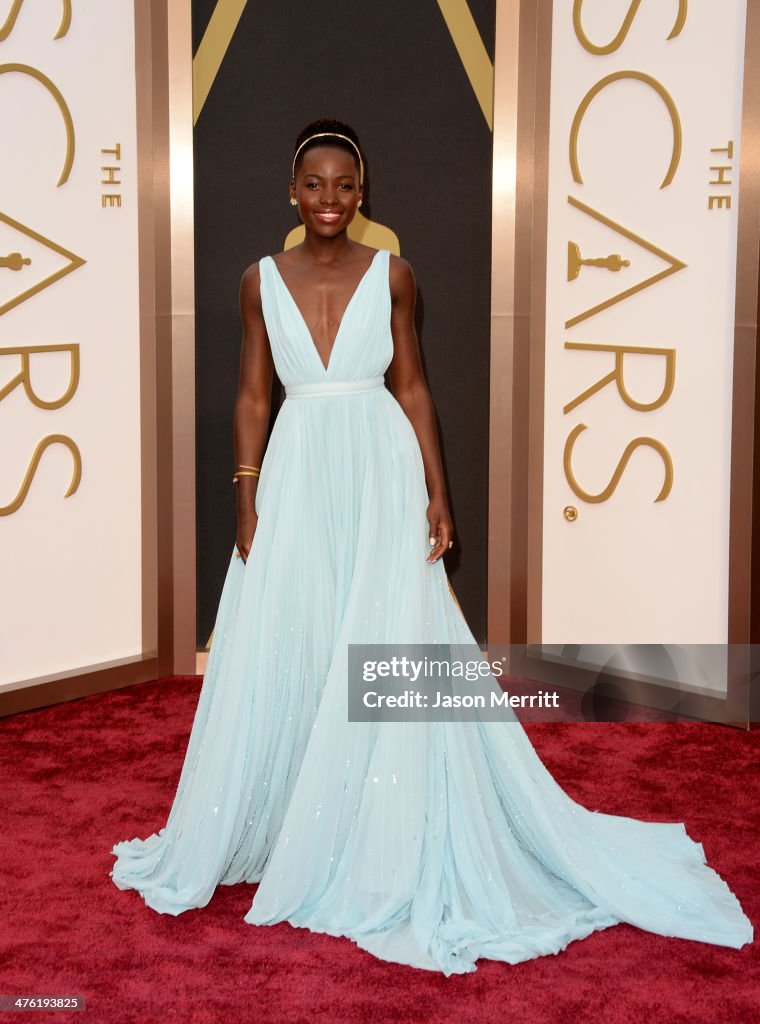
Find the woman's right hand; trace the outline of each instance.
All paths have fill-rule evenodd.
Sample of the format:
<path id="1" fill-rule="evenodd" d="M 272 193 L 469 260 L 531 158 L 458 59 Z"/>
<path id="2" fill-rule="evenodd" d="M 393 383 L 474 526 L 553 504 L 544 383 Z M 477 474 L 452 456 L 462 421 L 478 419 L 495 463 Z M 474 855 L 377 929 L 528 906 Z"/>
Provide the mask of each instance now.
<path id="1" fill-rule="evenodd" d="M 240 553 L 244 563 L 246 563 L 253 541 L 258 521 L 258 517 L 254 509 L 250 509 L 245 511 L 238 511 L 238 526 L 236 542 L 238 552 Z"/>

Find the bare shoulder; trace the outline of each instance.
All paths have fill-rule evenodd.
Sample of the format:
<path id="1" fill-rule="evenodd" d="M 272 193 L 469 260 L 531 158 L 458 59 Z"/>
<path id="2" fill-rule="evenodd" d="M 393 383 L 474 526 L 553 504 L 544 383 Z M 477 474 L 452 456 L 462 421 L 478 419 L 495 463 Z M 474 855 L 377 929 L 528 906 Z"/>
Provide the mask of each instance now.
<path id="1" fill-rule="evenodd" d="M 405 258 L 390 252 L 389 275 L 393 281 L 394 277 L 400 283 L 406 282 L 411 283 L 415 282 L 415 277 L 413 269 L 410 263 Z"/>
<path id="2" fill-rule="evenodd" d="M 242 275 L 241 284 L 245 284 L 248 286 L 254 284 L 260 280 L 260 261 L 255 261 L 248 266 L 244 271 Z"/>
<path id="3" fill-rule="evenodd" d="M 250 264 L 242 274 L 240 286 L 240 296 L 241 304 L 247 305 L 260 306 L 260 271 L 259 267 L 260 261 L 257 261 Z"/>
<path id="4" fill-rule="evenodd" d="M 400 300 L 413 299 L 416 291 L 416 280 L 412 266 L 406 259 L 391 252 L 389 264 L 389 283 L 394 303 Z"/>

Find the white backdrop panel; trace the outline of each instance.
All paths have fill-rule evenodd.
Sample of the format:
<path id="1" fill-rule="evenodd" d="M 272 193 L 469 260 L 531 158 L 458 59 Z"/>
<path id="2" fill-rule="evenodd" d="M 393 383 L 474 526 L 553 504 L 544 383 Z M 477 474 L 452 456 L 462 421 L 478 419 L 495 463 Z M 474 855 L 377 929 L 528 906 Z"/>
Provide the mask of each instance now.
<path id="1" fill-rule="evenodd" d="M 68 437 L 81 454 L 81 481 L 75 493 L 64 498 L 75 468 L 71 452 L 59 443 L 45 449 L 24 501 L 13 513 L 0 516 L 2 590 L 0 616 L 0 685 L 13 686 L 41 675 L 141 654 L 141 521 L 139 337 L 134 39 L 133 6 L 125 0 L 75 3 L 69 31 L 54 40 L 64 5 L 24 3 L 9 37 L 0 43 L 0 130 L 3 158 L 0 162 L 0 213 L 86 261 L 80 266 L 0 315 L 0 391 L 21 370 L 20 357 L 7 351 L 17 346 L 78 345 L 82 375 L 71 399 L 59 409 L 37 409 L 18 386 L 0 402 L 0 504 L 7 507 L 18 494 L 38 443 L 49 434 Z M 4 221 L 0 223 L 0 261 L 15 251 L 32 261 L 18 270 L 0 265 L 0 306 L 68 264 L 70 259 Z M 33 355 L 31 377 L 35 393 L 47 401 L 61 397 L 69 381 L 71 359 L 65 352 Z M 15 63 L 42 74 L 60 92 L 73 124 L 73 164 L 67 181 L 58 187 L 67 152 L 66 122 L 53 91 L 35 73 L 4 69 Z M 102 195 L 120 195 L 121 205 L 103 205 Z M 7 18 L 11 5 L 1 0 L 0 20 Z M 120 157 L 101 152 L 120 144 Z"/>
<path id="2" fill-rule="evenodd" d="M 552 644 L 721 643 L 726 641 L 730 443 L 739 145 L 745 4 L 736 0 L 690 4 L 679 35 L 667 40 L 678 19 L 679 3 L 642 3 L 620 48 L 599 56 L 582 47 L 573 26 L 573 3 L 561 0 L 554 5 L 552 48 L 546 324 L 542 641 Z M 566 349 L 565 342 L 675 349 L 675 383 L 671 397 L 657 409 L 643 412 L 626 406 L 612 382 L 567 413 L 564 407 L 614 368 L 614 356 L 608 352 Z M 586 0 L 581 7 L 581 25 L 590 42 L 600 45 L 614 39 L 630 6 L 627 0 Z M 664 388 L 665 358 L 639 355 L 625 357 L 625 383 L 630 394 L 641 403 L 654 402 Z M 584 492 L 597 495 L 607 487 L 627 445 L 637 437 L 651 437 L 663 447 L 637 446 L 612 493 L 604 501 L 592 502 L 573 491 L 562 459 L 569 434 L 580 423 L 588 427 L 576 440 L 571 459 L 573 475 Z M 581 184 L 573 180 L 569 153 L 572 124 L 583 98 L 596 83 L 617 72 L 643 72 L 657 85 L 631 78 L 613 81 L 591 101 L 576 133 Z M 645 242 L 687 266 L 597 313 L 567 325 L 617 293 L 641 283 L 671 265 Z M 568 280 L 568 242 L 576 243 L 580 259 L 620 256 L 630 264 L 617 270 L 583 264 L 574 280 Z M 672 183 L 661 189 L 679 135 L 682 147 Z M 672 463 L 672 489 L 658 502 L 668 457 Z M 567 201 L 570 196 L 620 227 L 614 227 Z M 730 196 L 731 206 L 707 205 L 710 195 Z M 671 98 L 680 130 L 675 133 L 664 93 Z M 575 522 L 563 517 L 566 505 L 578 509 Z M 713 152 L 731 142 L 734 154 Z M 730 165 L 730 171 L 710 171 L 711 165 Z"/>

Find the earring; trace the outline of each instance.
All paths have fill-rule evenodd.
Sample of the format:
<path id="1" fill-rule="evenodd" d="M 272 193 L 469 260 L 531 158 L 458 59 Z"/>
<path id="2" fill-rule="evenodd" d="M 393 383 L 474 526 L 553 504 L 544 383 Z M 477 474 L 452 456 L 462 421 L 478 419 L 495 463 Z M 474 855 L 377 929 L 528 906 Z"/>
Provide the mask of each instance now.
<path id="1" fill-rule="evenodd" d="M 294 206 L 298 205 L 297 204 L 297 200 L 292 198 L 290 200 L 290 204 Z"/>
<path id="2" fill-rule="evenodd" d="M 357 205 L 359 208 L 362 204 L 362 199 L 359 199 Z"/>

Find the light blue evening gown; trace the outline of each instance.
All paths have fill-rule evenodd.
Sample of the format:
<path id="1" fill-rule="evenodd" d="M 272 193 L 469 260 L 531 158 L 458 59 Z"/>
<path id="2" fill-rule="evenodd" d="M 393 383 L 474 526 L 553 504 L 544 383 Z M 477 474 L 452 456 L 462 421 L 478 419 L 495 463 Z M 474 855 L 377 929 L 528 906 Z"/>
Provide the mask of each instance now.
<path id="1" fill-rule="evenodd" d="M 147 838 L 118 842 L 111 877 L 120 889 L 136 889 L 151 909 L 173 915 L 208 904 L 218 884 L 260 883 L 244 921 L 259 925 L 282 922 L 350 939 L 379 958 L 448 974 L 472 972 L 479 957 L 515 963 L 559 950 L 598 929 L 623 921 L 660 934 L 738 948 L 752 939 L 754 929 L 726 884 L 705 862 L 703 847 L 689 838 L 682 823 L 651 823 L 589 811 L 569 798 L 544 768 L 518 720 L 484 721 L 355 722 L 347 719 L 347 644 L 368 642 L 477 645 L 448 586 L 443 560 L 430 564 L 423 461 L 414 430 L 382 378 L 394 352 L 390 327 L 389 251 L 378 250 L 343 315 L 328 367 L 324 367 L 300 311 L 270 256 L 260 260 L 262 305 L 276 371 L 287 392 L 263 460 L 256 500 L 258 526 L 247 562 L 231 554 L 201 693 L 174 802 L 165 827 Z"/>

